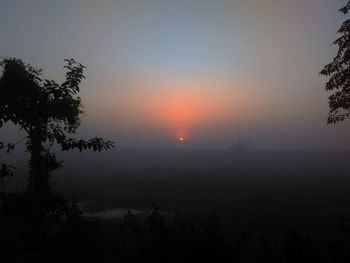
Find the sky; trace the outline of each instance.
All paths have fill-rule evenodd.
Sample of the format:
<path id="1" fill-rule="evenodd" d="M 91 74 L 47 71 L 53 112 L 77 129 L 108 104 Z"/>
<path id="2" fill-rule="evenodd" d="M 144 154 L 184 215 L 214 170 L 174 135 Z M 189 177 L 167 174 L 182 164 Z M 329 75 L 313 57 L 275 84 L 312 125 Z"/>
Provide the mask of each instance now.
<path id="1" fill-rule="evenodd" d="M 82 84 L 81 95 L 85 110 L 79 135 L 86 137 L 100 135 L 117 142 L 117 147 L 126 149 L 147 148 L 225 149 L 240 138 L 254 149 L 350 149 L 350 120 L 335 126 L 327 126 L 326 121 L 328 111 L 327 96 L 324 86 L 327 79 L 319 75 L 320 69 L 332 59 L 337 49 L 330 45 L 337 36 L 336 32 L 345 17 L 336 11 L 348 1 L 342 0 L 143 0 L 21 0 L 0 0 L 0 57 L 18 57 L 26 62 L 43 69 L 46 78 L 62 81 L 64 76 L 64 59 L 72 57 L 86 66 L 86 79 Z M 0 136 L 13 140 L 18 134 L 10 127 L 0 130 Z M 184 142 L 178 142 L 180 137 L 184 138 Z"/>

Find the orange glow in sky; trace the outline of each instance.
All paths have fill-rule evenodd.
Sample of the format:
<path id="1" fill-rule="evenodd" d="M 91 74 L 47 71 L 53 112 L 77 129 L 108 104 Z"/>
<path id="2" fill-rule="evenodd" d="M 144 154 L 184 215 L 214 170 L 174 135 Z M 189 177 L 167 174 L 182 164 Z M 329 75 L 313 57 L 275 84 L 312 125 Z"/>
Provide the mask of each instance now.
<path id="1" fill-rule="evenodd" d="M 199 81 L 173 81 L 169 83 L 165 83 L 164 92 L 161 88 L 157 89 L 158 93 L 154 94 L 150 97 L 149 104 L 151 116 L 150 117 L 161 126 L 166 127 L 171 133 L 175 133 L 179 141 L 183 142 L 188 136 L 193 128 L 206 122 L 213 118 L 216 114 L 218 110 L 218 104 L 215 100 L 214 96 L 208 94 L 206 84 Z"/>
<path id="2" fill-rule="evenodd" d="M 203 109 L 201 103 L 195 99 L 185 95 L 184 97 L 180 96 L 171 98 L 164 99 L 163 101 L 157 101 L 159 109 L 159 112 L 156 113 L 158 119 L 164 123 L 166 123 L 172 126 L 185 127 L 198 123 L 202 117 L 202 113 Z"/>
<path id="3" fill-rule="evenodd" d="M 176 137 L 177 135 L 177 140 L 182 143 L 183 142 L 184 142 L 187 137 L 185 132 L 181 131 L 179 131 L 178 133 L 177 131 Z"/>
<path id="4" fill-rule="evenodd" d="M 126 127 L 134 130 L 145 129 L 146 132 L 161 134 L 171 140 L 178 142 L 195 142 L 200 133 L 204 133 L 210 130 L 218 130 L 223 126 L 231 128 L 243 119 L 246 120 L 251 112 L 259 112 L 252 107 L 255 103 L 251 103 L 253 96 L 237 82 L 221 80 L 214 78 L 209 78 L 157 79 L 150 78 L 132 81 L 127 85 L 128 89 L 125 89 L 125 93 L 119 94 L 103 94 L 104 102 L 110 104 L 111 113 L 115 114 L 114 121 L 119 127 Z M 97 117 L 101 120 L 101 114 Z"/>

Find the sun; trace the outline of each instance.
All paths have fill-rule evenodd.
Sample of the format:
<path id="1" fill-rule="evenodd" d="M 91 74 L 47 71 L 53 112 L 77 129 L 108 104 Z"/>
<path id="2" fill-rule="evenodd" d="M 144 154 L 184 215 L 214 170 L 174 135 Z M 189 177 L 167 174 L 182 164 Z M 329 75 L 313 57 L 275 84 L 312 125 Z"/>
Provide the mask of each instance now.
<path id="1" fill-rule="evenodd" d="M 177 139 L 181 142 L 184 142 L 184 137 L 180 137 Z"/>

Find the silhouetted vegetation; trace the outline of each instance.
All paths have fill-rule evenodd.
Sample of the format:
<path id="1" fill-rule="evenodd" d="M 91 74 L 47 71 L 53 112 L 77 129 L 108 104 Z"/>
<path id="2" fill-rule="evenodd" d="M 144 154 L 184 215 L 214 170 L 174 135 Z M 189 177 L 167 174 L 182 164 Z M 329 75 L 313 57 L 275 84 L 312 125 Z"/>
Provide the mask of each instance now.
<path id="1" fill-rule="evenodd" d="M 67 64 L 64 68 L 67 69 L 66 80 L 61 84 L 56 83 L 55 81 L 42 78 L 42 70 L 25 64 L 19 59 L 11 58 L 0 61 L 3 71 L 0 80 L 0 127 L 10 121 L 27 134 L 22 140 L 26 140 L 26 148 L 30 155 L 30 174 L 28 182 L 28 191 L 41 197 L 50 191 L 50 172 L 60 167 L 62 162 L 58 162 L 54 153 L 50 152 L 50 148 L 55 144 L 59 145 L 63 151 L 74 149 L 84 150 L 89 149 L 96 151 L 107 150 L 113 148 L 113 142 L 105 141 L 101 138 L 94 138 L 87 141 L 68 137 L 69 134 L 74 134 L 80 124 L 80 116 L 83 112 L 81 102 L 81 98 L 77 95 L 80 90 L 79 86 L 84 76 L 83 74 L 84 66 L 72 59 L 66 60 Z M 0 150 L 4 148 L 9 152 L 15 148 L 16 144 L 8 144 L 0 143 Z"/>
<path id="2" fill-rule="evenodd" d="M 63 243 L 56 244 L 51 242 L 60 242 L 60 236 L 67 231 L 77 231 L 81 224 L 78 224 L 80 211 L 74 201 L 66 199 L 56 192 L 50 182 L 50 173 L 61 166 L 54 153 L 49 150 L 57 143 L 63 151 L 75 149 L 84 150 L 91 149 L 95 151 L 108 150 L 113 148 L 113 142 L 104 140 L 97 137 L 86 141 L 68 137 L 69 134 L 74 134 L 79 126 L 82 110 L 81 99 L 77 95 L 80 90 L 79 85 L 84 77 L 83 72 L 84 66 L 71 59 L 66 61 L 66 79 L 61 85 L 52 80 L 43 79 L 41 70 L 25 64 L 19 59 L 11 58 L 0 61 L 3 70 L 0 80 L 0 127 L 9 122 L 17 126 L 27 135 L 15 144 L 0 142 L 0 150 L 6 150 L 8 153 L 15 149 L 15 146 L 25 140 L 26 144 L 26 151 L 30 153 L 28 185 L 25 192 L 17 194 L 7 194 L 5 190 L 1 188 L 0 197 L 0 210 L 2 233 L 6 240 L 1 247 L 6 251 L 2 254 L 8 262 L 49 262 L 55 253 L 60 254 L 60 247 L 71 240 L 65 233 Z M 0 184 L 4 178 L 13 176 L 14 167 L 2 164 L 0 171 Z"/>
<path id="3" fill-rule="evenodd" d="M 308 237 L 305 231 L 293 224 L 282 233 L 285 237 L 284 243 L 255 226 L 249 225 L 235 233 L 229 233 L 220 225 L 218 214 L 214 211 L 204 218 L 195 222 L 182 217 L 178 214 L 169 214 L 154 206 L 146 213 L 136 215 L 129 211 L 122 219 L 103 219 L 82 216 L 74 199 L 67 200 L 57 195 L 52 195 L 51 203 L 58 213 L 49 214 L 42 223 L 43 230 L 39 239 L 37 230 L 32 228 L 30 213 L 26 213 L 30 207 L 24 195 L 12 194 L 7 197 L 0 210 L 0 229 L 2 236 L 0 243 L 1 249 L 0 258 L 1 262 L 135 262 L 249 262 L 348 262 L 350 239 L 349 225 L 341 220 L 335 235 L 326 240 L 322 240 L 322 246 L 319 245 L 320 241 Z M 58 210 L 62 210 L 65 214 L 64 219 Z"/>
<path id="4" fill-rule="evenodd" d="M 0 262 L 8 263 L 27 262 L 70 262 L 74 263 L 99 262 L 149 263 L 226 262 L 316 262 L 320 263 L 339 262 L 350 262 L 350 220 L 345 217 L 339 217 L 339 223 L 331 233 L 312 235 L 309 227 L 301 226 L 273 215 L 260 220 L 249 215 L 239 219 L 245 222 L 238 225 L 235 219 L 242 215 L 232 207 L 233 200 L 224 195 L 233 187 L 224 188 L 219 198 L 224 205 L 230 207 L 230 216 L 224 217 L 225 223 L 221 223 L 220 209 L 211 211 L 204 216 L 190 216 L 163 209 L 156 204 L 152 204 L 150 210 L 137 213 L 129 211 L 121 218 L 102 218 L 85 213 L 83 206 L 74 195 L 68 196 L 56 190 L 50 179 L 52 172 L 62 166 L 52 149 L 56 144 L 63 152 L 75 149 L 99 151 L 113 149 L 114 143 L 98 137 L 87 140 L 78 139 L 73 137 L 80 125 L 80 117 L 83 112 L 81 99 L 78 95 L 81 82 L 84 78 L 84 66 L 72 59 L 66 60 L 66 75 L 62 84 L 43 78 L 42 71 L 16 58 L 7 58 L 0 61 L 3 70 L 0 79 L 0 129 L 4 124 L 12 123 L 22 131 L 25 136 L 14 143 L 0 142 L 0 149 L 10 154 L 18 144 L 25 142 L 26 150 L 30 156 L 27 188 L 23 191 L 7 191 L 6 182 L 15 176 L 16 168 L 2 162 L 0 168 Z M 329 97 L 330 112 L 327 123 L 336 123 L 350 117 L 350 20 L 346 20 L 338 32 L 343 35 L 334 42 L 339 48 L 337 55 L 331 63 L 325 66 L 321 74 L 330 77 L 325 89 L 335 92 Z M 215 184 L 218 177 L 211 179 L 206 178 L 204 160 L 218 161 L 211 155 L 199 159 L 201 169 L 198 173 L 205 185 L 204 190 L 206 194 L 218 191 Z M 145 191 L 148 196 L 155 188 L 168 200 L 178 198 L 177 203 L 190 200 L 183 189 L 171 196 L 161 181 L 160 185 L 150 181 L 152 191 Z M 228 158 L 220 163 L 218 171 L 232 176 L 233 170 L 223 168 L 225 162 L 232 166 L 232 160 Z M 246 173 L 252 171 L 250 160 L 238 160 Z M 262 160 L 259 167 L 253 169 L 267 171 L 267 164 Z M 344 14 L 348 14 L 350 10 L 350 2 L 340 10 Z M 268 229 L 276 222 L 283 225 L 283 229 Z M 212 206 L 196 196 L 206 209 Z M 168 179 L 171 183 L 179 185 L 184 182 Z M 283 204 L 293 209 L 297 206 L 292 203 Z M 276 220 L 270 224 L 261 221 L 270 219 Z M 146 193 L 140 193 L 135 199 L 144 197 Z M 188 204 L 190 210 L 199 203 Z M 223 184 L 232 182 L 222 177 Z M 193 170 L 187 168 L 185 178 Z M 237 156 L 243 151 L 231 151 Z M 241 210 L 247 209 L 246 202 Z M 318 218 L 313 218 L 315 224 Z M 216 158 L 222 158 L 214 154 Z"/>
<path id="5" fill-rule="evenodd" d="M 329 80 L 326 84 L 326 90 L 334 92 L 329 98 L 329 102 L 330 112 L 328 118 L 328 123 L 336 123 L 344 120 L 350 116 L 350 91 L 349 87 L 350 83 L 350 65 L 349 67 L 350 59 L 350 19 L 345 20 L 338 31 L 338 33 L 342 35 L 332 43 L 338 46 L 338 50 L 337 54 L 331 63 L 325 66 L 321 73 L 321 74 L 329 77 Z M 349 14 L 350 8 L 350 0 L 342 9 L 338 10 L 345 15 Z"/>

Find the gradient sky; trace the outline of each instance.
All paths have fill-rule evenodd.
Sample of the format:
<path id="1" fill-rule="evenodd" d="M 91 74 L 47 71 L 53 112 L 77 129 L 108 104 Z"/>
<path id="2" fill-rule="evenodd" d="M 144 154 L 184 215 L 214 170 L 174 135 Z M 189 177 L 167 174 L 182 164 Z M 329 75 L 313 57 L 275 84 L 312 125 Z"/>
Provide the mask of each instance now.
<path id="1" fill-rule="evenodd" d="M 0 0 L 0 56 L 21 58 L 26 62 L 44 69 L 44 73 L 47 78 L 62 80 L 64 73 L 62 68 L 65 58 L 74 58 L 88 67 L 81 94 L 86 112 L 81 129 L 82 136 L 102 135 L 117 141 L 119 148 L 168 148 L 177 147 L 200 148 L 226 148 L 237 139 L 240 130 L 245 140 L 249 140 L 252 148 L 261 149 L 350 149 L 350 120 L 336 126 L 326 126 L 327 111 L 327 94 L 324 89 L 325 79 L 317 74 L 334 55 L 337 49 L 330 46 L 344 17 L 336 11 L 348 1 L 342 0 L 132 0 L 50 0 Z M 186 138 L 185 143 L 181 147 L 176 139 L 181 136 Z M 0 135 L 8 138 L 9 129 L 0 131 Z"/>

